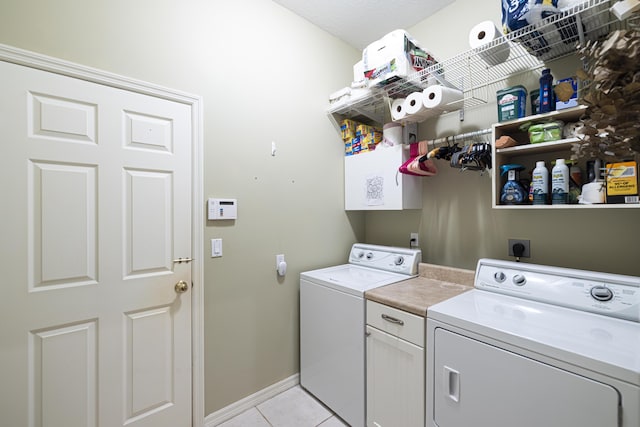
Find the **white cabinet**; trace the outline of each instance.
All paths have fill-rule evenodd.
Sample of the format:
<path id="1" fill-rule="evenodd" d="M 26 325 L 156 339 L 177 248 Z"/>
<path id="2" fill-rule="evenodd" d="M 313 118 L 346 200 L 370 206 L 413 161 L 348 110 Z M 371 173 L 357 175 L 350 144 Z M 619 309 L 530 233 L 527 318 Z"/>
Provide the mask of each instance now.
<path id="1" fill-rule="evenodd" d="M 373 151 L 344 157 L 345 193 L 345 210 L 389 210 L 422 209 L 422 177 L 401 174 L 398 169 L 409 157 L 408 149 L 403 144 L 390 147 L 379 147 Z"/>
<path id="2" fill-rule="evenodd" d="M 424 391 L 425 375 L 424 343 L 425 337 L 425 318 L 371 301 L 367 301 L 367 341 L 366 345 L 367 413 L 367 427 L 424 427 L 425 417 L 425 396 Z"/>

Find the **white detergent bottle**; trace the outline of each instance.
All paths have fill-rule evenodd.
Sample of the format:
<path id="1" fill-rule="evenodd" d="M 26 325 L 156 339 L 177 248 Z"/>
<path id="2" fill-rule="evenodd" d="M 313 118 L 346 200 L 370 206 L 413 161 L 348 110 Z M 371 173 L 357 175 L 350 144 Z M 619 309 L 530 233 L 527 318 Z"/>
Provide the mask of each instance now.
<path id="1" fill-rule="evenodd" d="M 557 159 L 555 165 L 552 170 L 552 204 L 567 204 L 568 200 L 569 182 L 569 170 L 564 159 Z"/>
<path id="2" fill-rule="evenodd" d="M 543 205 L 548 203 L 549 183 L 548 179 L 549 177 L 549 173 L 545 165 L 545 161 L 536 161 L 536 167 L 533 171 L 532 176 L 532 181 L 533 205 Z"/>

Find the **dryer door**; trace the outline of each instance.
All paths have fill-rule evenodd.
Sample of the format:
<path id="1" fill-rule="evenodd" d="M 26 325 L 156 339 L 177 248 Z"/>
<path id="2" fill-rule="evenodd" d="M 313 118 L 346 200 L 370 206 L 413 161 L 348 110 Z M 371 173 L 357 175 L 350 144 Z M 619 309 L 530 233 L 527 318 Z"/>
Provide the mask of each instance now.
<path id="1" fill-rule="evenodd" d="M 435 350 L 433 379 L 434 387 L 430 404 L 434 405 L 433 418 L 428 425 L 443 427 L 478 426 L 507 427 L 573 426 L 588 427 L 619 426 L 619 396 L 617 390 L 610 386 L 464 336 L 439 328 L 435 332 L 434 346 Z"/>

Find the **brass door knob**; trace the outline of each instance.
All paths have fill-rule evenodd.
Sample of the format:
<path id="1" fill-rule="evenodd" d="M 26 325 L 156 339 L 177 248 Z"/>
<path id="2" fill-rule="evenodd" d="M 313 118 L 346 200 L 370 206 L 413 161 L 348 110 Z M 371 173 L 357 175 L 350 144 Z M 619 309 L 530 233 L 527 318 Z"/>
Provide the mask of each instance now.
<path id="1" fill-rule="evenodd" d="M 174 288 L 177 294 L 178 293 L 184 293 L 188 291 L 189 287 L 188 283 L 182 280 L 176 283 Z"/>

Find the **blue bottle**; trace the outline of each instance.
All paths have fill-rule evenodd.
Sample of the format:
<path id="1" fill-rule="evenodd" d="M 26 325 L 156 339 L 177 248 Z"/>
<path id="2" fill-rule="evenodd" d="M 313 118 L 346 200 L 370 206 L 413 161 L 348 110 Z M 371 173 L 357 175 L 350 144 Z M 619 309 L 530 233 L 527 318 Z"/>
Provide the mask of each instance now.
<path id="1" fill-rule="evenodd" d="M 539 108 L 539 113 L 544 113 L 556 110 L 555 109 L 555 98 L 553 88 L 553 77 L 551 73 L 550 69 L 544 69 L 540 78 Z"/>
<path id="2" fill-rule="evenodd" d="M 519 182 L 518 172 L 524 169 L 524 166 L 517 164 L 507 164 L 500 167 L 502 176 L 507 175 L 507 181 L 503 187 L 501 193 L 500 202 L 507 205 L 526 204 L 528 201 L 528 194 Z"/>

